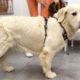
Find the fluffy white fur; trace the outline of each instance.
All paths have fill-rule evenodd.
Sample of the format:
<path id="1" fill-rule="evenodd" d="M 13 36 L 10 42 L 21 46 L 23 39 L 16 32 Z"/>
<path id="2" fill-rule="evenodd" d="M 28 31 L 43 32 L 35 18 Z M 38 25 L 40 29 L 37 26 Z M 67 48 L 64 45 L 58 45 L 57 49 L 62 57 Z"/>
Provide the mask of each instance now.
<path id="1" fill-rule="evenodd" d="M 14 70 L 14 68 L 8 64 L 4 62 L 4 57 L 2 57 L 6 54 L 7 50 L 11 48 L 12 47 L 16 46 L 16 45 L 22 48 L 26 51 L 29 50 L 33 51 L 38 54 L 38 55 L 40 59 L 43 71 L 46 77 L 50 78 L 54 78 L 56 75 L 56 73 L 51 71 L 51 65 L 52 59 L 58 51 L 64 47 L 64 41 L 62 33 L 63 35 L 63 29 L 60 25 L 59 22 L 61 22 L 61 23 L 64 27 L 67 33 L 68 37 L 69 40 L 73 39 L 73 37 L 80 26 L 80 6 L 78 5 L 73 5 L 60 9 L 54 16 L 59 20 L 57 20 L 54 18 L 50 18 L 48 19 L 47 28 L 47 36 L 44 44 L 45 35 L 44 24 L 45 26 L 45 21 L 43 17 L 25 17 L 15 16 L 11 16 L 0 18 L 0 58 L 1 58 L 0 60 L 3 66 L 4 70 L 9 72 L 10 71 Z M 76 15 L 73 14 L 77 13 L 76 14 Z"/>

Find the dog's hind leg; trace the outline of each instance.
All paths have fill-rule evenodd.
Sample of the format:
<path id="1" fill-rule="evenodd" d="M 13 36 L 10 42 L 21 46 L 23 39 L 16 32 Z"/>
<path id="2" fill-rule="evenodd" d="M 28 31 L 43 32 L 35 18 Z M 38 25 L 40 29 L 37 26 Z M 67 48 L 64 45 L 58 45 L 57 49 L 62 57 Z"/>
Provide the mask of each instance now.
<path id="1" fill-rule="evenodd" d="M 6 56 L 8 55 L 4 55 L 4 56 L 0 58 L 0 61 L 2 69 L 7 72 L 10 72 L 14 70 L 14 67 L 7 63 L 6 60 Z"/>
<path id="2" fill-rule="evenodd" d="M 2 68 L 6 71 L 10 72 L 10 71 L 14 70 L 14 68 L 5 62 L 6 52 L 7 52 L 9 48 L 13 47 L 13 40 L 12 36 L 8 33 L 2 28 L 0 26 L 0 62 L 2 66 Z"/>
<path id="3" fill-rule="evenodd" d="M 14 67 L 13 67 L 7 63 L 6 62 L 5 60 L 6 56 L 6 52 L 7 52 L 10 47 L 11 49 L 11 43 L 10 43 L 6 41 L 4 41 L 2 46 L 0 46 L 0 52 L 1 56 L 0 54 L 0 60 L 2 67 L 4 70 L 5 71 L 9 72 L 14 70 Z"/>
<path id="4" fill-rule="evenodd" d="M 50 48 L 45 48 L 40 55 L 39 55 L 42 67 L 44 73 L 47 78 L 52 78 L 56 77 L 56 73 L 51 71 L 51 67 L 52 59 L 53 58 L 55 54 L 53 55 L 51 51 L 51 50 L 48 49 Z"/>

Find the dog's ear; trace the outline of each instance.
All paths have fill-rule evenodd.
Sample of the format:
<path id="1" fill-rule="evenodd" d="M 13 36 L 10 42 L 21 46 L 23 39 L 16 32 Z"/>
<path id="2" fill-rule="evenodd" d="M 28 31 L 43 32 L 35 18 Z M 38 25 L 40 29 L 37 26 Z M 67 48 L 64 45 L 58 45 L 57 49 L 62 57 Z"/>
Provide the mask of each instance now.
<path id="1" fill-rule="evenodd" d="M 64 19 L 67 13 L 67 7 L 63 7 L 65 8 L 61 8 L 58 12 L 54 14 L 54 18 L 55 16 L 58 20 L 58 22 L 62 22 Z"/>

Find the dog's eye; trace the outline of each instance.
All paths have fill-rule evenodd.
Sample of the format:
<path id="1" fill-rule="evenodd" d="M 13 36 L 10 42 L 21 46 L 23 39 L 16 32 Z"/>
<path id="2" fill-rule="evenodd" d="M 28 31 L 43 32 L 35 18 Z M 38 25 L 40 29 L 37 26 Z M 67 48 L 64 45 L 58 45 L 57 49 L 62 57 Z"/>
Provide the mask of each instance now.
<path id="1" fill-rule="evenodd" d="M 75 12 L 73 12 L 72 15 L 75 16 L 78 14 Z"/>

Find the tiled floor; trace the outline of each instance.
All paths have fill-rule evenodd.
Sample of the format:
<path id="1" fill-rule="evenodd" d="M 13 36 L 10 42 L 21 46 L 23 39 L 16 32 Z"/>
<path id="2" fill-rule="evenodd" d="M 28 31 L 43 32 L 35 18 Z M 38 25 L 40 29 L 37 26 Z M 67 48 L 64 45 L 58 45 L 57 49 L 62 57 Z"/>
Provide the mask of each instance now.
<path id="1" fill-rule="evenodd" d="M 42 71 L 39 60 L 36 56 L 35 58 L 35 56 L 31 58 L 27 58 L 24 53 L 23 55 L 22 53 L 24 52 L 17 50 L 9 52 L 10 55 L 7 59 L 8 62 L 12 64 L 15 68 L 16 70 L 10 73 L 4 72 L 0 67 L 0 80 L 47 80 L 49 79 L 45 78 L 42 72 Z M 80 50 L 79 46 L 75 48 L 75 46 L 73 49 L 69 49 L 70 54 L 69 56 L 64 53 L 63 51 L 56 55 L 54 59 L 53 58 L 53 62 L 52 69 L 57 73 L 57 77 L 53 79 L 50 80 L 80 80 Z"/>

